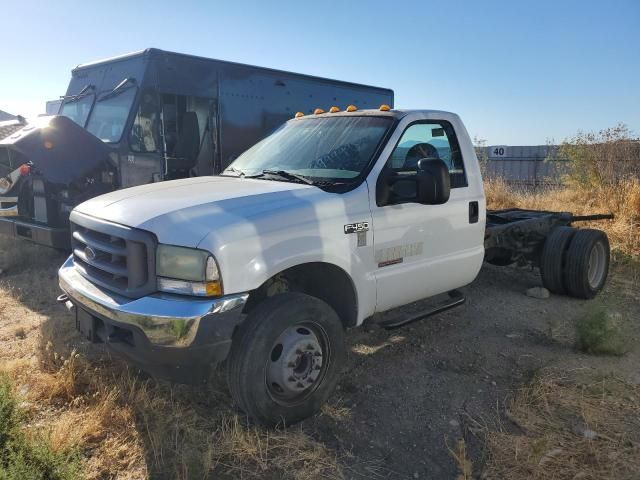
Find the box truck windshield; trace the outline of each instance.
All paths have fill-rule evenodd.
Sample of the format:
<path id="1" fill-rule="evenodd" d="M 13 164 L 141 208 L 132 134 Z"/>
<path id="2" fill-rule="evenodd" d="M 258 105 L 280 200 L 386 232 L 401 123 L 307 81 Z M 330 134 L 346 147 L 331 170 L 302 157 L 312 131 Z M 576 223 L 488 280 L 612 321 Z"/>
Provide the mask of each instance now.
<path id="1" fill-rule="evenodd" d="M 115 143 L 119 142 L 125 127 L 137 91 L 137 87 L 129 87 L 113 92 L 108 93 L 99 98 L 90 114 L 86 129 L 105 143 Z"/>
<path id="2" fill-rule="evenodd" d="M 82 127 L 85 127 L 87 120 L 95 99 L 95 95 L 92 93 L 72 98 L 65 100 L 59 113 L 69 118 Z"/>

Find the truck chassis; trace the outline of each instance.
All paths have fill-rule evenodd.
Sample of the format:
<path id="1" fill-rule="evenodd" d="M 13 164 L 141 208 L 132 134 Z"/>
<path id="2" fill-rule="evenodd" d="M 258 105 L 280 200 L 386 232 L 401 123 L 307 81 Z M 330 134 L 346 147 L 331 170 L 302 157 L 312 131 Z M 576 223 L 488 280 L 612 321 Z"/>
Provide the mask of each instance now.
<path id="1" fill-rule="evenodd" d="M 571 227 L 572 223 L 582 221 L 593 221 L 610 219 L 614 218 L 613 214 L 574 215 L 568 212 L 558 212 L 512 208 L 500 210 L 488 210 L 486 218 L 485 243 L 485 258 L 487 262 L 497 265 L 507 265 L 517 262 L 522 264 L 528 263 L 540 267 L 540 257 L 547 239 L 557 227 Z"/>
<path id="2" fill-rule="evenodd" d="M 603 288 L 608 273 L 610 249 L 606 234 L 600 230 L 590 229 L 578 229 L 571 227 L 574 222 L 614 219 L 612 214 L 574 215 L 568 212 L 560 212 L 516 209 L 511 209 L 488 211 L 485 234 L 485 260 L 489 263 L 502 266 L 515 263 L 540 267 L 543 285 L 553 293 L 588 299 L 594 297 L 597 292 Z"/>

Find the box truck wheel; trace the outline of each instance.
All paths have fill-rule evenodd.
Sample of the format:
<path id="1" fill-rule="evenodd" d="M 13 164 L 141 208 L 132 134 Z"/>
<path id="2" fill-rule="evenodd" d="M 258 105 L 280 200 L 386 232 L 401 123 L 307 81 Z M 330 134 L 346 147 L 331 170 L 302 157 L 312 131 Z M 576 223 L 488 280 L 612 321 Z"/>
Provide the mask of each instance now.
<path id="1" fill-rule="evenodd" d="M 564 226 L 560 226 L 552 230 L 545 242 L 543 247 L 540 264 L 540 268 L 543 284 L 550 292 L 558 294 L 566 294 L 564 274 L 565 257 L 571 241 L 577 230 L 573 228 Z"/>
<path id="2" fill-rule="evenodd" d="M 565 284 L 568 294 L 575 297 L 587 299 L 593 298 L 604 286 L 607 279 L 610 259 L 610 248 L 607 236 L 603 231 L 592 229 L 580 229 L 575 234 L 572 239 L 567 252 L 565 266 Z"/>
<path id="3" fill-rule="evenodd" d="M 234 337 L 227 363 L 227 376 L 230 391 L 238 406 L 255 421 L 265 425 L 290 424 L 308 417 L 317 412 L 332 392 L 337 382 L 345 357 L 343 325 L 334 310 L 321 300 L 302 293 L 290 292 L 277 295 L 266 299 L 251 312 Z"/>

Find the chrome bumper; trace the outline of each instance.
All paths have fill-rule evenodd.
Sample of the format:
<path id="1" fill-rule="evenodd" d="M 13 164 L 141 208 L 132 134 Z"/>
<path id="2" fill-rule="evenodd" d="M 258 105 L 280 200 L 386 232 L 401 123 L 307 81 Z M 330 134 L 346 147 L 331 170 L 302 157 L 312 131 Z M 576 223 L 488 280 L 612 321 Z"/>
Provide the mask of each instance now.
<path id="1" fill-rule="evenodd" d="M 69 257 L 58 273 L 60 287 L 68 296 L 71 302 L 100 317 L 139 328 L 145 335 L 151 344 L 160 346 L 189 347 L 193 343 L 202 322 L 215 322 L 216 315 L 234 313 L 240 314 L 248 298 L 248 293 L 235 294 L 212 299 L 197 299 L 176 295 L 159 293 L 137 299 L 132 299 L 120 296 L 98 287 L 79 274 L 74 267 L 73 258 Z"/>

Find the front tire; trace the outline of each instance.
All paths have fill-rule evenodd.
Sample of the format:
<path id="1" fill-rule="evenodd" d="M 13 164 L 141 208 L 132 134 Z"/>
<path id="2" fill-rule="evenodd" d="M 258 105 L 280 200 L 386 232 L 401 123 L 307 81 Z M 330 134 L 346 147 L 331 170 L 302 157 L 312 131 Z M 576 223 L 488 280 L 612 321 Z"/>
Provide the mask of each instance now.
<path id="1" fill-rule="evenodd" d="M 342 323 L 333 309 L 323 301 L 302 293 L 290 292 L 267 298 L 251 312 L 234 337 L 228 360 L 227 375 L 230 392 L 239 407 L 255 421 L 264 425 L 291 424 L 317 413 L 334 389 L 345 358 L 344 333 Z"/>

